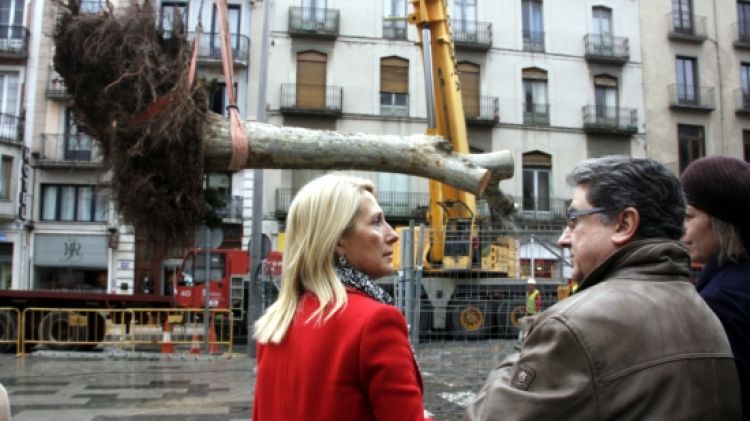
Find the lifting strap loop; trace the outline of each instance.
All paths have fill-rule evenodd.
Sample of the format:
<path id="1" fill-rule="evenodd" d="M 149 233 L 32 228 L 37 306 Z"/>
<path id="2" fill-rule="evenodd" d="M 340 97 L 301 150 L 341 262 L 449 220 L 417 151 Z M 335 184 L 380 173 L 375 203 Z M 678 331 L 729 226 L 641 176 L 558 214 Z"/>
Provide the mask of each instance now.
<path id="1" fill-rule="evenodd" d="M 230 35 L 228 29 L 228 8 L 226 0 L 216 0 L 219 20 L 221 45 L 222 65 L 224 74 L 228 105 L 227 110 L 230 120 L 230 134 L 232 142 L 232 153 L 229 165 L 229 170 L 238 170 L 244 168 L 248 157 L 248 145 L 247 136 L 244 127 L 241 122 L 235 96 L 233 78 L 233 66 L 232 51 L 230 41 Z"/>

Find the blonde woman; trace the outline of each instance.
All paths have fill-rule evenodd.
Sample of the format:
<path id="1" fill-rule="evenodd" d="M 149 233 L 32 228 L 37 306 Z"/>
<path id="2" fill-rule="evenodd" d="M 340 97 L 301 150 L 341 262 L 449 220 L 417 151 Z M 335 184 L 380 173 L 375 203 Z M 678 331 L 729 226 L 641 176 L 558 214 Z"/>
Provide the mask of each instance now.
<path id="1" fill-rule="evenodd" d="M 374 187 L 370 181 L 349 176 L 330 174 L 311 181 L 298 192 L 290 207 L 286 227 L 286 242 L 279 298 L 255 324 L 254 336 L 258 343 L 257 360 L 258 364 L 253 411 L 253 421 L 336 420 L 425 420 L 421 377 L 408 340 L 405 321 L 389 295 L 372 281 L 393 273 L 393 246 L 400 238 L 386 221 L 374 195 Z"/>

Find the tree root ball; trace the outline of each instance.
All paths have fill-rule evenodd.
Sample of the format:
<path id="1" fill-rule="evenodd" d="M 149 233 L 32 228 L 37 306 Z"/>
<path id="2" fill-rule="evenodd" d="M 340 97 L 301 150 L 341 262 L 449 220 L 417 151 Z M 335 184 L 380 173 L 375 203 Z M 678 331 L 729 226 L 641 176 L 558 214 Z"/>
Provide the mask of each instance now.
<path id="1" fill-rule="evenodd" d="M 53 35 L 55 47 L 54 66 L 72 95 L 71 106 L 80 131 L 91 135 L 101 147 L 113 198 L 125 223 L 132 224 L 140 234 L 152 237 L 181 238 L 194 232 L 195 227 L 201 224 L 206 212 L 203 190 L 204 155 L 202 136 L 207 110 L 207 92 L 203 83 L 190 83 L 188 75 L 192 45 L 179 19 L 173 28 L 162 30 L 156 27 L 156 14 L 150 2 L 134 2 L 116 10 L 109 4 L 102 12 L 90 13 L 83 10 L 78 0 L 57 3 L 61 11 Z"/>

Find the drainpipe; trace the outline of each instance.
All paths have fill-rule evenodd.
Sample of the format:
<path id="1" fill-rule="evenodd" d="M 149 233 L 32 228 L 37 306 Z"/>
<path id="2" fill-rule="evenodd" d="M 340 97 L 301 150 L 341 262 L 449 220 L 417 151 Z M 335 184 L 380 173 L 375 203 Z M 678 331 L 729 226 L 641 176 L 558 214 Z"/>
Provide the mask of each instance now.
<path id="1" fill-rule="evenodd" d="M 718 18 L 717 20 L 718 13 L 716 0 L 713 0 L 713 16 L 715 32 L 715 39 L 708 38 L 714 43 L 715 49 L 716 61 L 718 77 L 717 76 L 718 84 L 718 104 L 720 119 L 721 135 L 720 150 L 716 152 L 722 154 L 726 154 L 727 147 L 726 143 L 727 139 L 725 121 L 724 98 L 723 91 L 723 83 L 722 81 L 723 77 L 721 60 L 719 43 L 718 42 Z"/>

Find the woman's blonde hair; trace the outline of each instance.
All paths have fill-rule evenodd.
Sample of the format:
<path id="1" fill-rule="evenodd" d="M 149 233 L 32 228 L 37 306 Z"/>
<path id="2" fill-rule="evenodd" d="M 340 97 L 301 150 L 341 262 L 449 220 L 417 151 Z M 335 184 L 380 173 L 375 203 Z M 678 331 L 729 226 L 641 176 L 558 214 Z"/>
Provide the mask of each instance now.
<path id="1" fill-rule="evenodd" d="M 308 321 L 314 318 L 324 322 L 346 304 L 346 292 L 334 269 L 335 248 L 343 233 L 354 224 L 362 196 L 366 192 L 374 193 L 374 187 L 371 181 L 341 174 L 327 174 L 311 181 L 299 190 L 292 202 L 286 219 L 286 237 L 279 297 L 255 323 L 253 336 L 260 343 L 280 343 L 284 337 L 295 316 L 300 296 L 304 291 L 309 291 L 319 299 L 320 305 Z"/>

